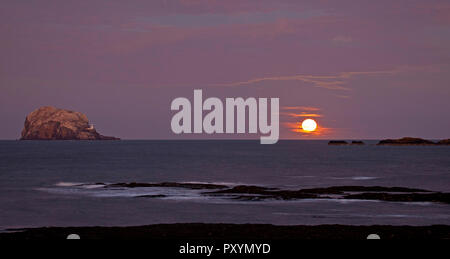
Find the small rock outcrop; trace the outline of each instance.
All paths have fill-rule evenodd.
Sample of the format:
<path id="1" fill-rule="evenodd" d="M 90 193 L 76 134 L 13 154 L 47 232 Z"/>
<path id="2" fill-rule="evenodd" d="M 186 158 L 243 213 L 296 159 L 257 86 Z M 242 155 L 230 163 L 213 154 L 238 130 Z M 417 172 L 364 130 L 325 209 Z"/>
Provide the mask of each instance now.
<path id="1" fill-rule="evenodd" d="M 366 144 L 362 141 L 352 141 L 352 143 L 350 144 L 355 145 L 364 145 Z"/>
<path id="2" fill-rule="evenodd" d="M 26 118 L 24 128 L 21 135 L 21 140 L 120 140 L 117 138 L 100 135 L 89 122 L 87 116 L 81 113 L 77 112 L 54 108 L 55 107 L 42 107 L 29 114 Z"/>
<path id="3" fill-rule="evenodd" d="M 390 139 L 382 140 L 377 144 L 380 145 L 433 145 L 437 144 L 431 141 L 419 138 L 404 137 L 406 138 L 396 139 Z"/>
<path id="4" fill-rule="evenodd" d="M 444 139 L 446 140 L 442 140 L 437 143 L 439 145 L 450 145 L 450 139 Z"/>
<path id="5" fill-rule="evenodd" d="M 340 140 L 332 140 L 328 142 L 328 145 L 348 145 L 348 142 Z"/>

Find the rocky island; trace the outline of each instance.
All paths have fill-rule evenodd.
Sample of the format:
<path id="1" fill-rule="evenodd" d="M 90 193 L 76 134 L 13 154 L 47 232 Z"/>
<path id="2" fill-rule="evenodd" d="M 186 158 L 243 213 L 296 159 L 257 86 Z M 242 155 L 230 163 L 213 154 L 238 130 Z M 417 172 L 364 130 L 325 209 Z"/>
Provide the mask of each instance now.
<path id="1" fill-rule="evenodd" d="M 119 138 L 104 136 L 98 133 L 94 127 L 89 122 L 87 116 L 79 112 L 60 109 L 53 107 L 42 107 L 29 114 L 26 118 L 24 128 L 21 135 L 21 140 L 119 140 Z"/>
<path id="2" fill-rule="evenodd" d="M 431 141 L 419 138 L 404 137 L 406 138 L 396 139 L 390 139 L 382 140 L 377 144 L 380 145 L 435 145 L 435 143 Z"/>
<path id="3" fill-rule="evenodd" d="M 446 140 L 442 140 L 437 143 L 439 145 L 450 145 L 450 139 L 444 139 Z"/>
<path id="4" fill-rule="evenodd" d="M 403 137 L 405 138 L 397 139 L 390 139 L 382 140 L 377 144 L 380 145 L 449 145 L 450 143 L 450 139 L 442 140 L 436 143 L 432 141 L 419 138 Z"/>

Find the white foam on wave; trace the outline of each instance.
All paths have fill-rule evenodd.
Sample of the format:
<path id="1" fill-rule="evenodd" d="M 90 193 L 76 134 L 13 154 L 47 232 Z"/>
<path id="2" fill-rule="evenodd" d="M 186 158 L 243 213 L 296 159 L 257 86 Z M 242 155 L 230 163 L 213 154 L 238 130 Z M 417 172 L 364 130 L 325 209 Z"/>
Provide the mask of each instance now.
<path id="1" fill-rule="evenodd" d="M 201 193 L 200 191 L 187 189 L 177 188 L 152 187 L 143 187 L 141 188 L 119 188 L 103 189 L 99 191 L 92 192 L 91 194 L 96 197 L 131 197 L 154 196 L 163 196 L 163 198 L 170 198 L 170 197 L 187 199 L 192 198 L 200 197 Z"/>
<path id="2" fill-rule="evenodd" d="M 103 184 L 89 184 L 85 183 L 71 182 L 59 182 L 54 185 L 57 187 L 75 187 L 87 189 L 91 189 L 100 188 L 106 186 Z"/>
<path id="3" fill-rule="evenodd" d="M 331 179 L 340 180 L 353 180 L 357 181 L 372 180 L 379 179 L 379 177 L 369 176 L 353 176 L 349 177 L 331 177 Z"/>
<path id="4" fill-rule="evenodd" d="M 54 194 L 69 195 L 76 195 L 92 197 L 111 198 L 133 198 L 149 196 L 154 196 L 159 199 L 188 200 L 195 200 L 209 198 L 200 194 L 205 190 L 195 190 L 184 188 L 149 187 L 133 188 L 120 187 L 104 188 L 105 184 L 91 184 L 75 183 L 62 182 L 55 184 L 55 187 L 37 188 L 36 190 Z"/>
<path id="5" fill-rule="evenodd" d="M 60 187 L 71 187 L 83 185 L 83 183 L 69 182 L 59 182 L 55 184 L 55 186 Z"/>
<path id="6" fill-rule="evenodd" d="M 87 189 L 91 189 L 102 188 L 106 186 L 103 184 L 85 184 L 79 187 L 81 187 L 82 188 Z"/>

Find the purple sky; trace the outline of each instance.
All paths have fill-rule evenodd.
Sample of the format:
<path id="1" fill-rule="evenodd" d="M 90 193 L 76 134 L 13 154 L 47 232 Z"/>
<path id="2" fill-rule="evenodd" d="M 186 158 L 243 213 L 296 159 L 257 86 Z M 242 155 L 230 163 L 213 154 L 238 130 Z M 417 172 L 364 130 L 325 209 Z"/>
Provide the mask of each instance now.
<path id="1" fill-rule="evenodd" d="M 230 97 L 279 97 L 282 108 L 281 138 L 393 138 L 405 136 L 432 138 L 450 138 L 450 2 L 442 0 L 378 0 L 332 0 L 149 0 L 135 1 L 101 0 L 79 1 L 41 0 L 31 1 L 3 0 L 0 9 L 0 139 L 18 139 L 26 115 L 40 106 L 48 105 L 84 112 L 101 133 L 131 139 L 185 138 L 172 134 L 170 127 L 171 116 L 170 103 L 174 98 L 182 96 L 192 98 L 193 89 L 203 89 L 205 96 Z M 321 128 L 318 134 L 303 134 L 291 129 L 296 123 L 307 117 L 315 117 Z"/>

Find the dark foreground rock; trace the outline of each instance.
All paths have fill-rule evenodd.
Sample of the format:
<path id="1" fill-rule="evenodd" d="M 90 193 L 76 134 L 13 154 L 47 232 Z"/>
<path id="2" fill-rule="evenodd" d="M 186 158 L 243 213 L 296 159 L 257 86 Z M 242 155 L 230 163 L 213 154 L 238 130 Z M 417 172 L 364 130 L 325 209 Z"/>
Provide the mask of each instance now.
<path id="1" fill-rule="evenodd" d="M 95 185 L 106 188 L 181 188 L 199 191 L 200 195 L 226 199 L 250 201 L 279 200 L 321 199 L 345 199 L 376 200 L 394 202 L 434 202 L 450 204 L 450 193 L 435 192 L 427 190 L 415 188 L 397 187 L 369 186 L 336 186 L 321 188 L 297 189 L 299 190 L 273 188 L 258 186 L 245 185 L 231 186 L 203 183 L 188 183 L 165 182 L 161 183 L 118 183 L 114 184 L 96 183 Z M 167 193 L 163 191 L 157 194 L 137 196 L 137 198 L 164 198 L 168 197 Z M 93 184 L 82 184 L 78 186 L 91 185 Z"/>
<path id="2" fill-rule="evenodd" d="M 322 194 L 342 194 L 346 192 L 388 192 L 405 193 L 414 192 L 427 193 L 432 192 L 427 190 L 414 188 L 398 187 L 392 187 L 372 186 L 336 186 L 332 187 L 322 188 L 302 189 L 303 192 Z"/>
<path id="3" fill-rule="evenodd" d="M 341 225 L 293 226 L 283 226 L 252 224 L 163 224 L 157 225 L 130 227 L 81 227 L 24 229 L 9 233 L 0 233 L 0 240 L 65 240 L 69 234 L 77 233 L 84 240 L 138 240 L 171 241 L 194 242 L 200 240 L 238 240 L 242 241 L 249 240 L 276 241 L 301 240 L 365 240 L 369 234 L 377 233 L 383 240 L 395 239 L 399 240 L 424 239 L 450 239 L 450 226 L 445 225 L 423 226 L 359 226 Z"/>
<path id="4" fill-rule="evenodd" d="M 254 186 L 237 186 L 230 189 L 212 192 L 203 194 L 216 196 L 226 194 L 232 194 L 234 195 L 233 199 L 246 200 L 254 200 L 277 199 L 287 200 L 300 199 L 314 199 L 325 198 L 313 193 L 304 192 L 301 190 L 297 191 L 289 190 L 281 190 L 277 189 Z"/>
<path id="5" fill-rule="evenodd" d="M 340 186 L 324 188 L 318 188 L 294 190 L 283 190 L 254 186 L 237 186 L 229 189 L 203 193 L 206 195 L 218 196 L 223 195 L 232 195 L 231 198 L 241 200 L 249 200 L 254 201 L 271 199 L 284 200 L 311 199 L 348 199 L 371 200 L 376 200 L 398 202 L 431 202 L 450 203 L 450 193 L 431 192 L 431 191 L 420 189 L 399 187 L 363 186 Z"/>
<path id="6" fill-rule="evenodd" d="M 390 139 L 382 140 L 377 144 L 380 145 L 435 145 L 437 144 L 431 141 L 419 138 L 415 138 L 405 137 L 406 138 L 396 139 Z"/>
<path id="7" fill-rule="evenodd" d="M 21 140 L 120 140 L 117 138 L 104 136 L 98 133 L 95 129 L 89 122 L 87 116 L 81 113 L 77 112 L 59 109 L 52 107 L 42 107 L 31 113 L 26 118 L 24 128 L 21 135 Z"/>

